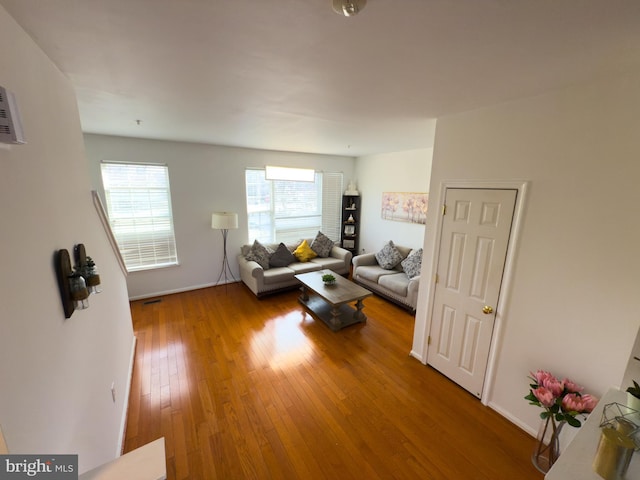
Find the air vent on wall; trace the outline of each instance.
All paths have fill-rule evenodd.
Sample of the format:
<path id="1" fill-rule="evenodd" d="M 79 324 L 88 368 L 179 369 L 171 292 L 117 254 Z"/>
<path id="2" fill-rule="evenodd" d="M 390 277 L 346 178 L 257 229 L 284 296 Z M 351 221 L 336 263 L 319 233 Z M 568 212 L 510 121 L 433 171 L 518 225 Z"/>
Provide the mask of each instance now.
<path id="1" fill-rule="evenodd" d="M 0 86 L 0 143 L 15 144 L 22 144 L 26 143 L 23 132 L 20 117 L 14 95 L 4 88 Z"/>

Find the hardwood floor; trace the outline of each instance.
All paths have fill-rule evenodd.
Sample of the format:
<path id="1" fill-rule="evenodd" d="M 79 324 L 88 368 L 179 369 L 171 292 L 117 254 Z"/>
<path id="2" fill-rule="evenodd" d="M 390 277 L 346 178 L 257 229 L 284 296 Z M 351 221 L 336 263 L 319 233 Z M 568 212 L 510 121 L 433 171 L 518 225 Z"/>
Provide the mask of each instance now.
<path id="1" fill-rule="evenodd" d="M 298 292 L 292 291 L 258 300 L 240 283 L 161 297 L 161 303 L 131 302 L 137 345 L 125 443 L 126 452 L 164 435 L 166 442 L 168 479 L 408 479 L 523 480 L 543 478 L 530 464 L 534 439 L 452 382 L 408 355 L 412 342 L 414 318 L 410 314 L 375 296 L 365 300 L 366 324 L 358 324 L 335 333 L 305 311 L 297 301 Z"/>

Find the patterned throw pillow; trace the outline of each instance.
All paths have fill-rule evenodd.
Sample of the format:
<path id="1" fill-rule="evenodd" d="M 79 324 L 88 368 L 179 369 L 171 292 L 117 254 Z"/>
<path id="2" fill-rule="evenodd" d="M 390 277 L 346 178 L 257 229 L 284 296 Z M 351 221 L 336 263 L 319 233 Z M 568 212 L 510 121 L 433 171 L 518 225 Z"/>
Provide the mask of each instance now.
<path id="1" fill-rule="evenodd" d="M 402 255 L 395 246 L 391 239 L 380 251 L 375 254 L 375 257 L 379 265 L 383 268 L 388 270 L 392 269 L 399 264 L 402 260 Z"/>
<path id="2" fill-rule="evenodd" d="M 296 258 L 286 246 L 284 243 L 280 243 L 275 252 L 271 256 L 269 260 L 269 265 L 272 267 L 285 267 L 292 263 L 296 261 Z"/>
<path id="3" fill-rule="evenodd" d="M 269 259 L 273 251 L 261 244 L 258 240 L 254 240 L 254 242 L 249 252 L 245 257 L 249 261 L 256 261 L 264 270 L 269 269 Z"/>
<path id="4" fill-rule="evenodd" d="M 311 245 L 311 249 L 316 252 L 318 256 L 324 258 L 328 257 L 334 244 L 332 240 L 321 232 L 319 230 L 316 236 Z"/>
<path id="5" fill-rule="evenodd" d="M 420 274 L 422 258 L 423 249 L 421 248 L 417 250 L 413 250 L 403 261 L 402 259 L 401 265 L 404 271 L 410 279 L 414 278 Z"/>
<path id="6" fill-rule="evenodd" d="M 313 258 L 317 256 L 316 252 L 313 251 L 306 240 L 302 240 L 304 241 L 295 249 L 293 253 L 296 258 L 301 262 L 306 262 Z"/>

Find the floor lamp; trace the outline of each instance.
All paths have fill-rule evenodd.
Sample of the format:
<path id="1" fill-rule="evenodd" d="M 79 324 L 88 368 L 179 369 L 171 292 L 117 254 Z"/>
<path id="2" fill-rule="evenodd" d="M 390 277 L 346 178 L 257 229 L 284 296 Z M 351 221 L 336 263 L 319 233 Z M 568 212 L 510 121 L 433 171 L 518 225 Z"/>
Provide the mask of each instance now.
<path id="1" fill-rule="evenodd" d="M 216 283 L 218 285 L 224 274 L 225 286 L 228 282 L 227 271 L 234 281 L 237 281 L 232 272 L 229 265 L 227 253 L 227 237 L 229 229 L 238 229 L 238 216 L 236 213 L 224 212 L 214 212 L 212 215 L 212 221 L 211 225 L 212 229 L 220 229 L 223 237 L 223 262 L 221 271 Z"/>

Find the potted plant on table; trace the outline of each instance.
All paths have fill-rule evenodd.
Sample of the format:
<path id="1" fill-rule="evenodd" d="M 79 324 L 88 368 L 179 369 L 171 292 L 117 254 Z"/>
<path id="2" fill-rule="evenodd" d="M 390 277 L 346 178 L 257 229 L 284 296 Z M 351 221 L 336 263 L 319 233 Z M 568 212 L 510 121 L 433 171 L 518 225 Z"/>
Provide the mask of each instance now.
<path id="1" fill-rule="evenodd" d="M 322 278 L 323 283 L 326 285 L 333 285 L 336 283 L 336 279 L 334 275 L 330 274 L 323 274 L 321 278 Z"/>

